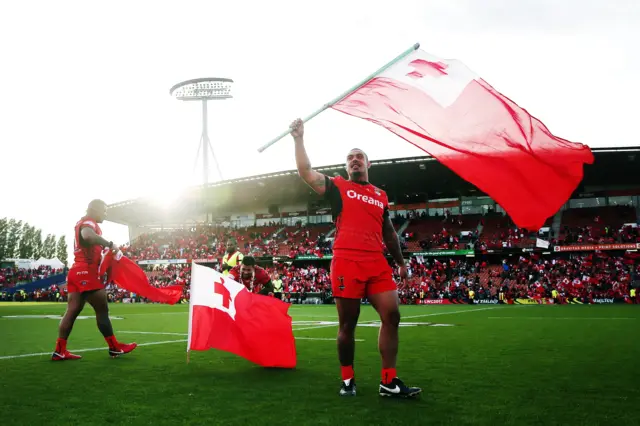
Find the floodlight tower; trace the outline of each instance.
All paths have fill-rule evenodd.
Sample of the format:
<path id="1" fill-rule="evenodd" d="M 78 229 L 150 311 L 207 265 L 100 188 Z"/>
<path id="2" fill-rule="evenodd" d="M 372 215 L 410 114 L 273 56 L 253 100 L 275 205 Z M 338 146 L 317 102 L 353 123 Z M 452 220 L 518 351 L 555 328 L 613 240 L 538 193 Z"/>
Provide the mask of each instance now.
<path id="1" fill-rule="evenodd" d="M 170 95 L 181 101 L 202 101 L 202 128 L 201 145 L 199 146 L 198 155 L 201 147 L 203 152 L 203 185 L 208 184 L 208 152 L 210 148 L 221 181 L 223 178 L 218 162 L 208 136 L 208 119 L 207 102 L 210 100 L 223 100 L 232 98 L 231 91 L 233 80 L 226 78 L 199 78 L 181 82 L 173 86 L 170 90 Z"/>

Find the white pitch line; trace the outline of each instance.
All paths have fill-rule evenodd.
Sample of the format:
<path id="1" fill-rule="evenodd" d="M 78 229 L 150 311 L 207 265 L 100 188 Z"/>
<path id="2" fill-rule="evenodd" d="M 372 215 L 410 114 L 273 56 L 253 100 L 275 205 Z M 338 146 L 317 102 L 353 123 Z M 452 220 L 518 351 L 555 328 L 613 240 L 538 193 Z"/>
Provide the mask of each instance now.
<path id="1" fill-rule="evenodd" d="M 129 316 L 137 316 L 160 315 L 170 315 L 185 314 L 185 315 L 189 313 L 189 311 L 183 311 L 179 312 L 159 312 L 137 313 L 129 313 L 131 314 L 124 313 L 117 314 L 124 317 Z M 297 314 L 298 311 L 291 312 L 292 309 L 290 307 L 289 311 L 291 314 L 291 316 L 317 317 L 321 317 L 334 318 L 337 316 L 326 313 L 328 314 Z M 307 309 L 297 308 L 301 310 L 298 312 L 309 312 Z"/>
<path id="2" fill-rule="evenodd" d="M 456 311 L 440 312 L 435 313 L 418 315 L 410 316 L 402 316 L 401 319 L 417 318 L 442 315 L 462 313 L 472 312 L 476 312 L 489 310 L 498 309 L 498 307 L 486 307 L 488 308 L 470 309 L 460 310 Z"/>
<path id="3" fill-rule="evenodd" d="M 182 336 L 186 336 L 189 334 L 185 333 L 167 332 L 157 332 L 137 331 L 119 331 L 116 333 L 121 334 L 137 334 L 158 335 L 169 335 Z"/>
<path id="4" fill-rule="evenodd" d="M 489 308 L 471 309 L 454 311 L 440 312 L 402 317 L 400 318 L 403 319 L 419 318 L 426 317 L 453 314 L 471 312 L 475 312 L 489 310 L 498 309 L 498 307 L 487 307 Z M 338 325 L 333 324 L 329 325 L 323 325 L 310 327 L 298 328 L 294 330 L 296 331 L 309 330 L 332 327 L 336 327 Z M 377 320 L 365 321 L 358 324 L 376 323 L 380 321 L 379 319 Z"/>
<path id="5" fill-rule="evenodd" d="M 189 334 L 185 333 L 161 332 L 155 332 L 133 331 L 119 331 L 118 334 L 136 334 L 159 335 L 171 335 L 186 336 Z M 318 340 L 335 341 L 335 338 L 326 338 L 304 337 L 295 337 L 296 340 Z M 364 341 L 364 339 L 354 339 L 360 342 Z M 295 329 L 292 331 L 296 331 Z"/>
<path id="6" fill-rule="evenodd" d="M 508 317 L 487 317 L 490 319 L 539 319 L 560 320 L 634 320 L 637 318 L 619 317 Z"/>
<path id="7" fill-rule="evenodd" d="M 123 317 L 136 316 L 162 315 L 186 315 L 190 312 L 186 311 L 184 312 L 172 312 L 138 313 L 133 313 L 131 314 L 123 313 L 117 315 Z M 309 314 L 303 314 L 291 313 L 291 317 L 306 317 L 325 318 L 329 318 L 333 319 L 336 318 L 336 315 L 331 315 Z"/>
<path id="8" fill-rule="evenodd" d="M 9 359 L 21 358 L 28 357 L 42 356 L 46 355 L 51 356 L 53 351 L 48 352 L 36 353 L 18 355 L 0 356 L 0 360 Z M 155 342 L 151 342 L 138 344 L 138 346 L 149 346 L 180 342 L 186 342 L 186 339 L 182 339 L 178 340 L 163 341 Z M 108 349 L 105 347 L 101 347 L 99 348 L 93 348 L 73 350 L 73 353 L 78 353 L 103 350 L 105 351 Z"/>
<path id="9" fill-rule="evenodd" d="M 295 337 L 296 340 L 311 340 L 330 341 L 334 342 L 337 340 L 334 338 L 322 338 L 304 337 Z M 365 340 L 363 339 L 353 339 L 357 342 L 362 342 Z"/>
<path id="10" fill-rule="evenodd" d="M 460 313 L 484 311 L 486 310 L 497 309 L 497 307 L 491 307 L 487 308 L 441 312 L 403 317 L 403 319 L 416 318 Z M 0 356 L 0 360 L 49 355 L 51 355 L 53 351 L 47 352 L 27 354 L 18 355 Z M 184 339 L 181 340 L 177 340 L 143 343 L 137 345 L 139 346 L 148 346 L 188 341 Z M 308 327 L 295 329 L 294 331 L 310 330 L 314 329 L 332 327 L 336 326 L 335 324 L 312 327 Z M 99 348 L 94 348 L 74 350 L 75 353 L 89 352 L 92 351 L 105 350 L 104 346 Z M 144 332 L 136 332 L 135 333 L 146 334 L 166 334 L 168 333 Z M 363 321 L 362 324 L 367 323 L 374 323 L 380 320 Z M 119 331 L 119 333 L 134 333 L 134 332 L 127 332 Z M 128 314 L 131 315 L 148 315 L 146 314 Z M 184 313 L 182 312 L 177 312 L 173 313 L 167 313 L 172 314 Z M 313 340 L 310 338 L 304 338 L 307 340 Z M 179 333 L 178 335 L 187 335 L 185 334 Z M 152 313 L 155 314 L 163 314 L 161 313 Z M 299 336 L 297 339 L 301 339 Z"/>
<path id="11" fill-rule="evenodd" d="M 299 314 L 295 314 L 291 316 L 295 318 L 302 317 L 321 318 L 326 318 L 335 319 L 338 317 L 335 315 L 307 315 Z"/>
<path id="12" fill-rule="evenodd" d="M 181 312 L 159 312 L 139 313 L 126 314 L 128 313 L 117 314 L 123 317 L 132 316 L 138 316 L 159 315 L 172 315 L 181 314 L 186 315 L 190 312 L 189 311 L 185 311 Z"/>

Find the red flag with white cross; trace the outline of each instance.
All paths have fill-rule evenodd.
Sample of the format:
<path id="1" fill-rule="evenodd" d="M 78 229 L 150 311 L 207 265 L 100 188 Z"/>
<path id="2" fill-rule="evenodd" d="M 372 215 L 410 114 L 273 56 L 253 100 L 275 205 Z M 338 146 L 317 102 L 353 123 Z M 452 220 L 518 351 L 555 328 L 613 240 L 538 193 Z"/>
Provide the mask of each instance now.
<path id="1" fill-rule="evenodd" d="M 431 155 L 465 180 L 473 184 L 492 198 L 510 215 L 517 226 L 536 231 L 565 204 L 582 180 L 584 165 L 593 163 L 594 157 L 586 145 L 571 142 L 553 135 L 544 124 L 494 88 L 459 61 L 440 58 L 421 50 L 416 50 L 395 63 L 331 107 L 340 112 L 378 124 Z"/>
<path id="2" fill-rule="evenodd" d="M 193 263 L 190 293 L 190 304 L 188 350 L 204 351 L 210 349 L 217 349 L 235 354 L 264 367 L 294 368 L 296 364 L 296 350 L 292 327 L 292 320 L 288 313 L 290 305 L 274 298 L 249 292 L 245 286 L 219 273 L 213 269 Z"/>

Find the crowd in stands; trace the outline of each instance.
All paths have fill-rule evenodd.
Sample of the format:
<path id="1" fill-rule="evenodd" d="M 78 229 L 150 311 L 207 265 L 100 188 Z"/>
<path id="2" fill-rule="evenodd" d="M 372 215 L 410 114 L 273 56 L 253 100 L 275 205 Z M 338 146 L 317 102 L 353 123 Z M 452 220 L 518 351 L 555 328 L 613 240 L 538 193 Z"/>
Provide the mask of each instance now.
<path id="1" fill-rule="evenodd" d="M 420 213 L 412 212 L 396 217 L 396 223 L 411 220 L 402 235 L 412 251 L 425 250 L 457 250 L 472 247 L 481 251 L 506 248 L 532 248 L 536 246 L 536 240 L 541 235 L 516 226 L 508 216 L 495 212 L 489 212 L 483 215 L 453 215 L 446 209 L 443 216 L 427 216 L 425 212 Z M 549 239 L 550 243 L 556 245 L 634 243 L 640 242 L 640 229 L 637 225 L 636 209 L 631 206 L 609 206 L 607 207 L 572 209 L 564 211 L 562 217 L 562 225 L 559 234 L 550 238 L 548 234 L 542 235 L 543 239 Z M 553 221 L 551 216 L 542 227 L 551 228 Z"/>
<path id="2" fill-rule="evenodd" d="M 331 246 L 326 237 L 333 227 L 328 224 L 304 226 L 299 225 L 286 227 L 280 226 L 247 227 L 241 228 L 203 227 L 166 231 L 142 235 L 131 245 L 123 248 L 126 255 L 134 260 L 181 259 L 218 259 L 223 256 L 226 248 L 226 242 L 230 239 L 236 239 L 239 250 L 257 257 L 266 256 L 324 255 L 331 252 Z"/>
<path id="3" fill-rule="evenodd" d="M 552 298 L 556 289 L 559 298 L 578 298 L 582 299 L 605 298 L 624 298 L 628 296 L 633 282 L 640 279 L 634 269 L 640 259 L 640 255 L 610 256 L 603 252 L 594 252 L 589 254 L 578 254 L 565 258 L 550 258 L 534 254 L 504 261 L 501 265 L 490 265 L 486 261 L 449 258 L 440 259 L 434 258 L 412 257 L 408 266 L 410 275 L 406 285 L 399 292 L 402 303 L 407 304 L 419 303 L 425 299 L 468 300 L 470 290 L 474 292 L 476 300 L 498 299 L 500 292 L 507 299 L 544 297 Z M 329 270 L 316 265 L 297 266 L 290 264 L 277 262 L 265 268 L 273 280 L 282 279 L 285 300 L 300 301 L 308 293 L 330 294 Z M 184 300 L 189 298 L 190 264 L 147 266 L 147 275 L 151 284 L 160 287 L 171 285 L 185 285 Z M 2 300 L 31 301 L 64 301 L 67 297 L 65 287 L 52 286 L 48 288 L 25 293 L 17 292 L 11 299 L 1 296 Z M 137 297 L 114 285 L 108 285 L 107 290 L 110 302 L 132 301 L 141 301 Z M 399 278 L 395 269 L 395 279 Z"/>
<path id="4" fill-rule="evenodd" d="M 457 250 L 466 249 L 473 246 L 479 235 L 478 225 L 479 217 L 476 215 L 452 215 L 449 210 L 444 210 L 444 216 L 435 216 L 431 217 L 427 216 L 425 212 L 420 213 L 412 212 L 398 217 L 410 220 L 406 229 L 402 234 L 403 243 L 407 249 L 428 251 L 431 250 Z"/>
<path id="5" fill-rule="evenodd" d="M 640 242 L 640 230 L 637 225 L 636 209 L 628 206 L 612 206 L 594 209 L 576 209 L 565 212 L 563 225 L 559 236 L 551 242 L 558 244 L 567 245 L 576 244 L 600 244 L 633 243 Z"/>
<path id="6" fill-rule="evenodd" d="M 8 268 L 0 269 L 0 286 L 7 288 L 20 284 L 32 282 L 49 277 L 50 276 L 60 274 L 65 271 L 62 269 L 53 269 L 49 266 L 44 266 L 44 265 L 34 269 L 26 269 Z"/>
<path id="7" fill-rule="evenodd" d="M 225 247 L 220 229 L 215 227 L 200 227 L 196 228 L 172 230 L 140 235 L 132 245 L 123 247 L 123 252 L 133 260 L 148 260 L 189 258 L 194 259 L 208 258 L 213 259 L 223 255 Z M 231 231 L 228 236 L 234 236 L 235 231 Z M 244 241 L 244 235 L 237 240 Z"/>
<path id="8" fill-rule="evenodd" d="M 543 257 L 538 254 L 529 254 L 507 260 L 501 265 L 489 265 L 484 261 L 465 258 L 431 258 L 413 257 L 410 264 L 411 278 L 400 294 L 404 303 L 412 303 L 422 299 L 463 298 L 473 291 L 476 299 L 497 298 L 501 293 L 507 297 L 551 296 L 554 292 L 571 297 L 621 297 L 629 292 L 631 267 L 636 260 L 631 255 L 612 257 L 600 251 L 560 258 Z M 239 250 L 246 255 L 288 257 L 304 255 L 322 257 L 331 253 L 333 225 L 329 224 L 283 226 L 276 223 L 269 223 L 263 226 L 239 228 L 212 227 L 198 227 L 165 231 L 142 235 L 131 245 L 123 248 L 125 254 L 133 260 L 192 259 L 219 265 L 229 239 L 235 239 Z M 481 251 L 495 247 L 527 247 L 535 245 L 535 236 L 516 228 L 508 217 L 495 213 L 483 215 L 454 215 L 445 209 L 444 216 L 434 217 L 414 212 L 395 216 L 392 220 L 397 230 L 404 226 L 400 243 L 409 251 L 476 249 Z M 552 244 L 579 244 L 640 242 L 640 230 L 636 225 L 635 208 L 614 206 L 605 208 L 568 210 L 563 213 L 563 225 L 559 236 L 551 240 Z M 288 262 L 275 262 L 266 269 L 272 277 L 282 279 L 285 293 L 313 293 L 330 291 L 328 271 L 316 265 L 302 266 Z M 186 264 L 145 265 L 151 283 L 156 286 L 190 283 L 190 267 Z M 6 288 L 18 283 L 34 281 L 62 271 L 54 271 L 46 266 L 35 270 L 0 270 L 0 283 Z M 49 288 L 24 296 L 28 300 L 47 300 L 65 296 L 63 291 Z M 109 298 L 114 301 L 121 301 L 132 296 L 114 286 L 109 286 Z M 187 285 L 184 297 L 189 298 Z M 551 226 L 551 217 L 546 226 Z"/>
<path id="9" fill-rule="evenodd" d="M 517 227 L 508 216 L 494 213 L 481 218 L 480 223 L 482 229 L 482 233 L 478 241 L 477 248 L 482 251 L 493 249 L 516 248 L 532 248 L 535 246 L 537 234 Z M 551 225 L 552 217 L 544 225 L 545 228 Z"/>
<path id="10" fill-rule="evenodd" d="M 67 295 L 66 286 L 51 285 L 47 287 L 30 291 L 19 290 L 12 293 L 7 292 L 0 288 L 0 301 L 33 302 L 62 302 L 67 300 Z"/>
<path id="11" fill-rule="evenodd" d="M 612 257 L 603 252 L 593 252 L 589 254 L 572 255 L 567 258 L 551 258 L 537 254 L 524 255 L 514 260 L 504 261 L 502 265 L 489 265 L 484 261 L 461 258 L 433 258 L 413 257 L 409 265 L 411 277 L 407 285 L 400 293 L 403 303 L 415 303 L 421 299 L 464 299 L 472 289 L 477 299 L 496 299 L 501 291 L 506 298 L 551 297 L 554 289 L 566 297 L 624 297 L 629 293 L 632 267 L 637 260 L 631 253 L 623 257 Z M 266 270 L 274 279 L 278 277 L 283 280 L 284 291 L 291 293 L 305 292 L 310 293 L 330 291 L 328 270 L 312 265 L 300 267 L 289 263 L 276 262 Z M 150 281 L 155 285 L 171 285 L 189 282 L 189 265 L 170 265 L 169 267 L 159 266 L 149 272 Z M 302 241 L 309 241 L 310 235 L 308 230 L 301 230 Z M 286 238 L 293 238 L 295 233 L 291 232 Z"/>
<path id="12" fill-rule="evenodd" d="M 265 225 L 241 228 L 202 227 L 185 230 L 165 231 L 139 237 L 133 245 L 126 248 L 126 254 L 133 259 L 218 259 L 224 255 L 227 239 L 232 238 L 237 240 L 239 249 L 244 253 L 256 256 L 287 256 L 314 255 L 320 257 L 331 253 L 333 224 L 283 226 L 273 222 Z M 469 215 L 453 214 L 445 208 L 443 216 L 428 216 L 424 210 L 420 214 L 415 211 L 394 215 L 393 222 L 397 230 L 407 223 L 401 234 L 401 244 L 405 250 L 413 251 L 477 249 L 481 251 L 503 248 L 534 248 L 539 235 L 516 227 L 508 216 L 495 212 L 489 212 L 483 215 Z M 613 206 L 594 209 L 571 209 L 563 212 L 563 225 L 559 233 L 550 238 L 546 235 L 541 238 L 548 238 L 551 243 L 560 245 L 594 243 L 640 242 L 640 230 L 636 225 L 635 208 L 626 206 Z M 554 218 L 549 218 L 543 227 L 551 227 Z"/>
<path id="13" fill-rule="evenodd" d="M 477 300 L 492 299 L 497 300 L 499 293 L 503 293 L 505 299 L 530 298 L 540 297 L 553 298 L 555 290 L 560 298 L 577 298 L 583 300 L 597 298 L 615 298 L 622 299 L 628 296 L 632 287 L 638 285 L 639 275 L 635 268 L 640 258 L 637 254 L 629 253 L 624 256 L 611 256 L 604 252 L 594 252 L 587 254 L 577 254 L 564 258 L 551 258 L 537 254 L 524 255 L 514 260 L 504 260 L 501 265 L 487 265 L 486 261 L 449 259 L 442 261 L 435 259 L 412 258 L 409 268 L 411 277 L 406 288 L 399 291 L 403 303 L 419 303 L 419 299 L 452 299 L 459 300 L 468 299 L 470 289 Z"/>
<path id="14" fill-rule="evenodd" d="M 272 266 L 264 267 L 272 280 L 282 280 L 282 288 L 285 295 L 292 293 L 316 293 L 330 290 L 329 273 L 327 269 L 313 265 L 298 266 L 275 262 Z M 185 285 L 184 299 L 188 300 L 189 296 L 188 283 L 190 283 L 191 267 L 188 263 L 179 265 L 159 265 L 147 267 L 146 273 L 152 285 L 159 287 L 174 285 Z M 121 301 L 137 297 L 114 285 L 108 285 L 107 290 L 110 301 Z M 220 271 L 219 265 L 214 267 Z"/>

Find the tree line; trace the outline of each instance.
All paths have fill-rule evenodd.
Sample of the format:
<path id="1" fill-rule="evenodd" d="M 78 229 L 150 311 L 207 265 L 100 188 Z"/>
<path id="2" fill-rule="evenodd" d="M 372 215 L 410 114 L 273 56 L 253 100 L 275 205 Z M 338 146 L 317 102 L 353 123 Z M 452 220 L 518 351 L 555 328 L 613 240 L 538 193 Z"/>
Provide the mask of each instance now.
<path id="1" fill-rule="evenodd" d="M 49 259 L 56 257 L 66 265 L 67 263 L 68 249 L 64 234 L 58 240 L 54 234 L 48 234 L 43 241 L 42 231 L 20 220 L 0 218 L 0 260 L 11 258 L 30 259 L 37 259 L 41 257 Z"/>

